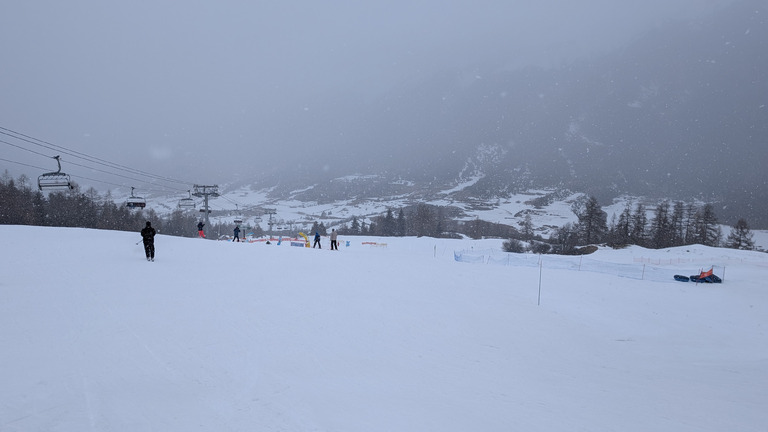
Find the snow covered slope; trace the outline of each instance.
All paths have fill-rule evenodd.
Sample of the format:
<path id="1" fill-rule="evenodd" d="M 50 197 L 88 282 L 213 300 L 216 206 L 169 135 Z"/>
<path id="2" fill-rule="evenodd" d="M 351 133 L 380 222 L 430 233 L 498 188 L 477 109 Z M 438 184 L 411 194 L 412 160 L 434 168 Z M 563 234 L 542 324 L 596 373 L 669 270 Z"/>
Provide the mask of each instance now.
<path id="1" fill-rule="evenodd" d="M 263 243 L 235 243 L 157 236 L 157 262 L 145 262 L 138 233 L 0 225 L 2 273 L 0 280 L 0 431 L 86 431 L 486 431 L 765 431 L 768 426 L 768 288 L 768 254 L 698 247 L 656 251 L 634 248 L 618 251 L 602 250 L 589 258 L 599 262 L 643 265 L 644 258 L 669 271 L 669 281 L 648 281 L 601 272 L 550 268 L 529 267 L 454 262 L 454 251 L 499 250 L 501 240 L 439 240 L 427 238 L 342 238 L 341 251 L 318 250 Z M 726 263 L 725 283 L 718 285 L 673 282 L 672 274 L 695 274 L 704 263 Z M 672 256 L 689 260 L 665 261 Z"/>
<path id="2" fill-rule="evenodd" d="M 269 198 L 270 189 L 252 189 L 251 185 L 233 189 L 222 187 L 220 196 L 209 201 L 212 210 L 211 221 L 230 225 L 234 228 L 235 220 L 243 220 L 243 226 L 249 227 L 258 225 L 267 233 L 269 229 L 269 217 L 264 215 L 266 208 L 274 211 L 273 232 L 281 232 L 285 230 L 307 232 L 315 222 L 323 222 L 327 228 L 339 227 L 356 217 L 360 223 L 370 223 L 373 219 L 383 216 L 390 209 L 397 215 L 397 209 L 420 203 L 443 207 L 451 207 L 460 213 L 456 220 L 469 221 L 477 219 L 520 228 L 527 215 L 531 216 L 532 225 L 535 233 L 545 238 L 551 237 L 555 229 L 569 223 L 576 223 L 577 219 L 571 207 L 574 202 L 585 194 L 553 189 L 534 189 L 501 198 L 491 199 L 470 199 L 456 197 L 453 193 L 472 184 L 475 178 L 458 185 L 455 189 L 427 195 L 406 193 L 394 196 L 378 196 L 374 198 L 354 198 L 320 202 L 296 197 L 314 188 L 313 186 L 293 192 L 286 198 Z M 623 211 L 629 202 L 632 209 L 636 203 L 643 202 L 646 207 L 648 220 L 653 220 L 658 201 L 642 197 L 622 196 L 603 208 L 609 222 Z M 148 198 L 148 207 L 162 215 L 168 215 L 175 210 L 181 196 L 170 198 L 166 197 Z M 753 230 L 757 248 L 768 249 L 768 231 Z M 359 181 L 361 177 L 348 177 L 333 180 L 341 183 Z M 722 224 L 723 240 L 730 233 L 731 227 Z M 198 204 L 198 209 L 187 210 L 196 215 L 201 211 Z"/>

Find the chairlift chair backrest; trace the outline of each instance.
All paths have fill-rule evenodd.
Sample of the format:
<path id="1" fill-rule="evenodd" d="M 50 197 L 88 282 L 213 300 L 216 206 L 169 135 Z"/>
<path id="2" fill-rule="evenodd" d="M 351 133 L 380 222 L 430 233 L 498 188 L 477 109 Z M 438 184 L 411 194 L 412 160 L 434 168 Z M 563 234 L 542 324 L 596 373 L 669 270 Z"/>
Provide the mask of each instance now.
<path id="1" fill-rule="evenodd" d="M 190 198 L 183 198 L 179 200 L 178 207 L 181 208 L 194 209 L 196 206 L 195 201 Z"/>

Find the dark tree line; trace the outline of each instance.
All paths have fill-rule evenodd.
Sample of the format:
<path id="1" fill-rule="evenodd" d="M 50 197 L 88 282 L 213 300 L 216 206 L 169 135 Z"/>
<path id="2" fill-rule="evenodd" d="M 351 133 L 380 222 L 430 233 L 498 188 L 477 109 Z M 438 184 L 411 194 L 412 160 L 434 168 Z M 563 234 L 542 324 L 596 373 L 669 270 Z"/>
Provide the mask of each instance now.
<path id="1" fill-rule="evenodd" d="M 457 238 L 462 234 L 472 238 L 492 237 L 499 238 L 519 237 L 521 234 L 513 226 L 476 219 L 469 221 L 456 221 L 457 209 L 420 203 L 406 208 L 388 209 L 385 214 L 372 218 L 370 223 L 361 222 L 357 217 L 353 217 L 348 223 L 344 223 L 339 229 L 339 234 L 346 235 L 407 236 L 445 238 Z"/>
<path id="2" fill-rule="evenodd" d="M 618 216 L 614 215 L 610 223 L 607 223 L 607 216 L 593 196 L 577 202 L 572 208 L 577 217 L 576 223 L 566 225 L 558 229 L 553 237 L 552 241 L 560 251 L 567 252 L 575 250 L 578 245 L 605 243 L 612 246 L 635 245 L 657 249 L 693 244 L 699 244 L 716 247 L 721 246 L 743 249 L 754 249 L 751 232 L 745 220 L 740 219 L 723 245 L 722 232 L 713 205 L 708 203 L 701 206 L 679 202 L 672 204 L 668 201 L 664 201 L 657 205 L 648 221 L 648 211 L 642 203 L 638 203 L 633 207 L 630 202 Z"/>
<path id="3" fill-rule="evenodd" d="M 197 235 L 195 226 L 197 222 L 195 216 L 178 210 L 163 218 L 151 209 L 133 210 L 115 203 L 110 194 L 101 197 L 94 188 L 89 188 L 84 194 L 76 184 L 73 189 L 45 194 L 32 187 L 31 182 L 24 174 L 15 180 L 6 174 L 0 180 L 0 224 L 69 227 L 73 227 L 127 231 L 138 231 L 144 227 L 146 221 L 150 221 L 159 232 L 170 235 L 193 237 Z"/>
<path id="4" fill-rule="evenodd" d="M 696 205 L 664 201 L 657 206 L 649 221 L 647 209 L 642 203 L 628 204 L 619 215 L 614 215 L 610 223 L 595 197 L 586 197 L 573 203 L 572 209 L 578 220 L 558 228 L 548 241 L 534 234 L 530 215 L 526 215 L 519 230 L 512 226 L 475 219 L 470 221 L 457 220 L 456 210 L 422 203 L 395 211 L 391 208 L 384 214 L 374 218 L 367 224 L 355 217 L 337 229 L 341 235 L 351 235 L 457 237 L 462 234 L 472 238 L 492 237 L 509 239 L 503 247 L 510 251 L 520 251 L 526 248 L 521 241 L 529 242 L 528 250 L 544 253 L 550 251 L 572 254 L 580 245 L 601 244 L 616 246 L 632 244 L 657 249 L 690 244 L 698 244 L 752 250 L 754 246 L 753 235 L 744 219 L 738 221 L 723 244 L 721 229 L 712 204 Z M 91 187 L 84 194 L 76 184 L 73 189 L 46 195 L 33 188 L 28 178 L 22 175 L 16 181 L 6 174 L 0 180 L 0 224 L 76 227 L 128 231 L 139 231 L 148 219 L 163 234 L 187 237 L 197 237 L 197 214 L 176 210 L 162 218 L 153 209 L 135 210 L 116 204 L 109 194 L 102 197 Z M 311 230 L 327 236 L 328 228 L 322 223 L 315 222 Z M 206 227 L 212 229 L 223 228 L 223 233 L 230 233 L 231 226 Z"/>
<path id="5" fill-rule="evenodd" d="M 429 206 L 423 204 L 418 206 L 418 211 L 409 211 L 406 217 L 406 211 L 402 208 L 399 209 L 396 217 L 394 212 L 390 207 L 384 215 L 375 217 L 368 223 L 360 220 L 357 216 L 353 216 L 349 222 L 343 224 L 339 229 L 339 234 L 350 235 L 402 236 L 421 236 L 425 235 L 439 237 L 439 223 L 433 217 L 434 215 Z"/>

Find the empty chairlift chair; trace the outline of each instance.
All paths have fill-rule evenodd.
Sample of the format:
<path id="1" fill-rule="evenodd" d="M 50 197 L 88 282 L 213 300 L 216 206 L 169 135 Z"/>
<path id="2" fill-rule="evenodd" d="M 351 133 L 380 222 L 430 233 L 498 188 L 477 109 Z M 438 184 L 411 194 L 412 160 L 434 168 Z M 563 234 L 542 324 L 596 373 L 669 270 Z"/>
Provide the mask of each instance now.
<path id="1" fill-rule="evenodd" d="M 196 205 L 194 201 L 191 197 L 191 191 L 188 191 L 190 195 L 189 196 L 188 198 L 183 198 L 179 200 L 178 204 L 178 208 L 183 209 L 194 209 Z"/>
<path id="2" fill-rule="evenodd" d="M 40 191 L 47 190 L 53 190 L 72 189 L 74 188 L 71 182 L 70 176 L 65 173 L 61 172 L 60 156 L 58 155 L 52 158 L 56 159 L 58 166 L 58 171 L 43 174 L 38 177 L 38 186 Z"/>
<path id="3" fill-rule="evenodd" d="M 237 225 L 239 225 L 243 223 L 243 217 L 241 213 L 240 213 L 237 204 L 233 222 Z"/>
<path id="4" fill-rule="evenodd" d="M 126 206 L 129 208 L 144 208 L 146 205 L 146 201 L 143 197 L 139 197 L 134 195 L 134 187 L 131 187 L 131 196 L 127 199 Z"/>

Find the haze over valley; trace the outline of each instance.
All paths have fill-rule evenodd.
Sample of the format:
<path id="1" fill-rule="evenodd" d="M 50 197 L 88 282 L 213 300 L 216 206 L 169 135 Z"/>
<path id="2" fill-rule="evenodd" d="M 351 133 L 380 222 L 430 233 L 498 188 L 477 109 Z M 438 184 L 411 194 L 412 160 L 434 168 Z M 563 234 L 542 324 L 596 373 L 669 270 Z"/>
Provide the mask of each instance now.
<path id="1" fill-rule="evenodd" d="M 384 28 L 397 14 L 378 4 L 368 13 L 353 9 L 335 15 L 318 35 L 324 49 L 314 52 L 300 30 L 312 31 L 316 23 L 299 19 L 268 47 L 250 45 L 255 57 L 242 44 L 266 30 L 234 17 L 235 11 L 213 10 L 190 4 L 185 21 L 176 21 L 190 38 L 160 32 L 156 22 L 139 17 L 140 6 L 126 11 L 123 19 L 89 3 L 65 12 L 86 25 L 81 32 L 64 32 L 64 38 L 79 40 L 91 31 L 107 34 L 103 46 L 88 42 L 92 56 L 70 47 L 76 58 L 93 60 L 92 66 L 53 56 L 63 68 L 47 69 L 41 61 L 57 41 L 32 38 L 30 52 L 44 56 L 12 63 L 8 69 L 17 84 L 0 105 L 3 147 L 2 167 L 14 176 L 55 169 L 54 153 L 62 153 L 63 167 L 84 190 L 90 187 L 122 199 L 135 187 L 144 196 L 172 203 L 195 184 L 220 184 L 226 193 L 238 190 L 268 191 L 269 201 L 290 200 L 320 202 L 387 199 L 406 195 L 409 202 L 440 200 L 448 189 L 452 200 L 492 205 L 528 191 L 546 190 L 594 195 L 607 207 L 623 195 L 656 203 L 664 199 L 713 203 L 726 224 L 745 217 L 756 228 L 768 228 L 768 176 L 764 168 L 768 155 L 768 10 L 763 1 L 742 0 L 703 2 L 650 2 L 637 12 L 594 0 L 575 10 L 563 10 L 545 2 L 537 9 L 491 2 L 441 11 L 431 28 L 425 24 L 431 2 L 419 3 L 404 20 L 406 35 L 396 36 Z M 226 39 L 187 27 L 207 13 L 212 25 L 228 25 Z M 130 24 L 144 23 L 145 36 L 129 36 L 103 27 L 113 19 L 125 31 Z M 36 11 L 23 7 L 4 41 L 20 41 L 17 26 Z M 415 62 L 369 63 L 386 60 L 384 46 L 392 47 Z M 188 63 L 189 50 L 226 61 Z M 121 172 L 98 162 L 104 160 L 157 176 Z M 123 60 L 128 72 L 144 61 L 144 67 L 128 78 L 114 68 Z M 257 16 L 284 16 L 285 10 L 261 10 Z M 148 49 L 151 34 L 168 50 Z M 538 25 L 521 25 L 522 16 L 539 17 Z M 494 11 L 519 25 L 511 32 Z M 264 76 L 274 76 L 272 94 L 266 91 Z M 360 16 L 378 24 L 364 32 Z M 565 21 L 563 13 L 572 11 L 579 22 Z M 82 80 L 98 70 L 103 75 L 87 83 Z M 470 27 L 472 17 L 488 26 Z M 137 104 L 137 95 L 145 95 L 146 104 Z M 594 24 L 589 32 L 578 25 Z M 9 52 L 22 54 L 17 44 Z"/>

